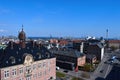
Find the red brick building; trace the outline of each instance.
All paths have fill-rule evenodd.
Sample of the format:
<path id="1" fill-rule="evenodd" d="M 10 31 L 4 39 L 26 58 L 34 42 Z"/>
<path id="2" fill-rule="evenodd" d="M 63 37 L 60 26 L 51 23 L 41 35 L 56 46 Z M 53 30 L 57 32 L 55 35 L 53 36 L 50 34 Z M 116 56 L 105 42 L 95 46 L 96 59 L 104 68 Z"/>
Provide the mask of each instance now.
<path id="1" fill-rule="evenodd" d="M 11 42 L 9 43 L 5 49 L 0 49 L 0 80 L 48 80 L 52 78 L 56 79 L 56 59 L 53 54 L 46 49 L 43 45 L 38 44 L 33 41 L 28 41 L 30 42 L 25 41 L 26 36 L 24 30 L 23 32 L 23 28 L 21 32 L 20 32 L 18 37 L 19 37 L 20 42 L 16 44 L 17 43 Z"/>
<path id="2" fill-rule="evenodd" d="M 82 53 L 81 53 L 78 51 L 71 49 L 62 49 L 58 50 L 51 50 L 51 52 L 53 52 L 55 54 L 56 58 L 56 65 L 62 68 L 71 70 L 75 70 L 76 66 L 84 66 L 86 62 L 86 55 Z"/>
<path id="3" fill-rule="evenodd" d="M 108 40 L 108 46 L 109 48 L 113 47 L 117 49 L 120 49 L 120 40 Z"/>

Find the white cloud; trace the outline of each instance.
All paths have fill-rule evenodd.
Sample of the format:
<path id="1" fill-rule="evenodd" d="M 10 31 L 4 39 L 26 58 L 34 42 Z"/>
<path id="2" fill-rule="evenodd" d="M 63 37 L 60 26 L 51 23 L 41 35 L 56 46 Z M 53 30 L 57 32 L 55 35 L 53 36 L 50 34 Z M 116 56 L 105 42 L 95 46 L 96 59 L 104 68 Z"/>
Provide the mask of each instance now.
<path id="1" fill-rule="evenodd" d="M 0 33 L 7 32 L 7 30 L 0 29 Z"/>

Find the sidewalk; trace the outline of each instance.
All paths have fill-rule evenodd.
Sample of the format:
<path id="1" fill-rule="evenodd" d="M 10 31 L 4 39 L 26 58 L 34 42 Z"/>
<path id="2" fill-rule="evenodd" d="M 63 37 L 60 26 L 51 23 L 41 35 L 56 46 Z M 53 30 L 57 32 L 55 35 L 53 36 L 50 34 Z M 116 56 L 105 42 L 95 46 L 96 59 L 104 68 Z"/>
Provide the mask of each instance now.
<path id="1" fill-rule="evenodd" d="M 73 76 L 74 77 L 81 78 L 85 80 L 89 80 L 91 78 L 87 78 L 80 76 L 84 73 L 85 73 L 91 76 L 93 74 L 89 72 L 79 71 L 78 72 L 67 70 L 69 72 L 64 72 L 65 70 L 64 69 L 61 69 L 57 71 L 65 74 L 66 74 L 66 75 L 68 79 L 66 80 L 71 80 Z M 70 77 L 71 77 L 71 78 L 70 79 Z"/>

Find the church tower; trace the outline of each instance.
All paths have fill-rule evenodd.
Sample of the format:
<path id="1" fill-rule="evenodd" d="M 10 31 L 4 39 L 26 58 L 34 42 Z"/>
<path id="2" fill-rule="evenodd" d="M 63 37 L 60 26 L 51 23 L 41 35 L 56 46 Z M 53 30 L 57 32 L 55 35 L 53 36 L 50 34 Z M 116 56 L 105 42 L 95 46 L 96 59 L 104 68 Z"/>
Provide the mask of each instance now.
<path id="1" fill-rule="evenodd" d="M 22 24 L 22 29 L 20 33 L 19 31 L 18 39 L 19 37 L 20 44 L 22 48 L 25 48 L 25 45 L 26 35 L 23 29 L 23 25 Z"/>

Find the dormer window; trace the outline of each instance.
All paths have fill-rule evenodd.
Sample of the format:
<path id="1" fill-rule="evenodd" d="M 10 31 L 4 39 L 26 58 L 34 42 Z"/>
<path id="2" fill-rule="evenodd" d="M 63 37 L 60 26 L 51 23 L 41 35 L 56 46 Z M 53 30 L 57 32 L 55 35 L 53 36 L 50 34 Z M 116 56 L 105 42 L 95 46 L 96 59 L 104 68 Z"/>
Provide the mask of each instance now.
<path id="1" fill-rule="evenodd" d="M 21 61 L 21 59 L 18 60 Z"/>
<path id="2" fill-rule="evenodd" d="M 34 60 L 36 58 L 34 55 Z"/>
<path id="3" fill-rule="evenodd" d="M 39 53 L 37 53 L 38 59 L 41 59 L 41 54 Z"/>
<path id="4" fill-rule="evenodd" d="M 18 51 L 16 51 L 16 54 L 18 54 Z"/>
<path id="5" fill-rule="evenodd" d="M 21 48 L 18 49 L 21 50 Z"/>
<path id="6" fill-rule="evenodd" d="M 33 50 L 30 51 L 33 53 Z"/>
<path id="7" fill-rule="evenodd" d="M 5 62 L 8 64 L 8 61 Z"/>
<path id="8" fill-rule="evenodd" d="M 29 47 L 26 48 L 29 49 Z"/>
<path id="9" fill-rule="evenodd" d="M 46 57 L 49 58 L 50 58 L 50 54 L 47 52 L 46 53 Z"/>
<path id="10" fill-rule="evenodd" d="M 12 56 L 9 58 L 12 64 L 16 63 L 15 62 L 15 58 Z"/>

